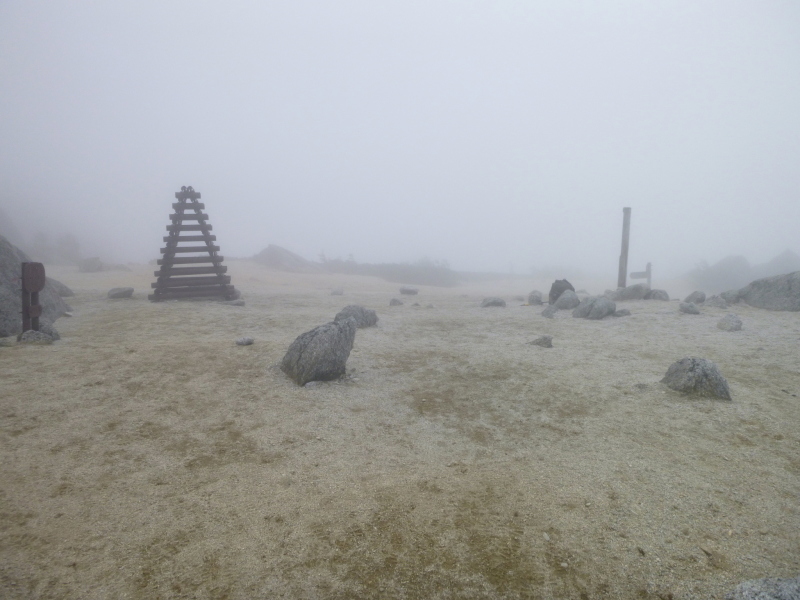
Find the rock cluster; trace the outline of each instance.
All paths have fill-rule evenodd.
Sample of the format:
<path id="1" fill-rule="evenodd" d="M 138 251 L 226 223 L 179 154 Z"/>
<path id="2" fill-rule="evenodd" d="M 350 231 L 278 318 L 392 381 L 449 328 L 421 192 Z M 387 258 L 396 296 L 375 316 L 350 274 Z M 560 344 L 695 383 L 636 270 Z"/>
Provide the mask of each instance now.
<path id="1" fill-rule="evenodd" d="M 565 279 L 561 280 L 557 280 L 552 284 L 551 289 L 549 295 L 549 304 L 554 304 L 565 291 L 569 290 L 574 293 L 575 289 L 570 282 Z"/>
<path id="2" fill-rule="evenodd" d="M 583 300 L 578 307 L 574 309 L 572 315 L 576 318 L 582 318 L 594 320 L 600 320 L 607 316 L 615 314 L 616 308 L 616 304 L 604 296 L 599 297 L 589 297 Z"/>

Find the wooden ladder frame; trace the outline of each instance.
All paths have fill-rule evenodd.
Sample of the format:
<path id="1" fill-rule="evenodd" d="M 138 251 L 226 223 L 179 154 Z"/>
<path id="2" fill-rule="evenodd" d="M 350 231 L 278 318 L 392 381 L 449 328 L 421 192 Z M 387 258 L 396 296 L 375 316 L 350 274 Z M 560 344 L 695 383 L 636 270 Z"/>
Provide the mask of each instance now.
<path id="1" fill-rule="evenodd" d="M 158 280 L 150 285 L 155 290 L 147 297 L 152 301 L 208 297 L 229 300 L 236 299 L 240 295 L 230 283 L 231 277 L 226 275 L 227 267 L 222 265 L 224 257 L 216 253 L 221 249 L 214 244 L 216 236 L 211 234 L 212 227 L 207 221 L 209 216 L 202 212 L 206 205 L 198 201 L 202 196 L 190 186 L 184 186 L 175 195 L 178 202 L 171 204 L 175 212 L 170 216 L 171 224 L 166 227 L 169 234 L 163 238 L 166 245 L 160 251 L 163 257 L 156 262 L 162 267 L 154 273 Z M 183 242 L 190 243 L 202 242 L 204 245 L 182 246 Z M 198 232 L 197 234 L 183 235 L 184 232 Z M 184 221 L 193 221 L 197 224 L 184 224 Z M 176 256 L 176 254 L 191 254 L 191 256 Z"/>

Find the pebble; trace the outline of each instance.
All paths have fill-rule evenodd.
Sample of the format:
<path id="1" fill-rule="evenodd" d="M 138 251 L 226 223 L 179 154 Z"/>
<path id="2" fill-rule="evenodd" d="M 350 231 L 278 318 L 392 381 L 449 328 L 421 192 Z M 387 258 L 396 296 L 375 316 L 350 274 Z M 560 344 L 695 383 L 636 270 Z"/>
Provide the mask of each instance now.
<path id="1" fill-rule="evenodd" d="M 236 344 L 242 346 L 251 345 L 254 343 L 254 339 L 251 337 L 240 337 L 242 338 L 238 338 L 235 342 Z"/>
<path id="2" fill-rule="evenodd" d="M 551 538 L 550 538 L 549 534 L 545 532 L 543 535 L 543 536 L 546 541 L 550 541 Z"/>

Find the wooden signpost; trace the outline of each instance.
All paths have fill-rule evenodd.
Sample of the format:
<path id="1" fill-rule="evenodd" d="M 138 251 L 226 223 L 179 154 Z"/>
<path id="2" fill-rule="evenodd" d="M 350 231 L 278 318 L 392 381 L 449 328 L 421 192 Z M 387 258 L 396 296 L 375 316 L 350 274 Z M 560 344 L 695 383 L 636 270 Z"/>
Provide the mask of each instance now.
<path id="1" fill-rule="evenodd" d="M 34 262 L 22 262 L 22 331 L 34 330 L 39 332 L 40 324 L 39 319 L 42 313 L 42 307 L 39 303 L 39 292 L 43 290 L 46 282 L 45 270 L 42 263 Z"/>
<path id="2" fill-rule="evenodd" d="M 646 270 L 641 272 L 631 272 L 630 275 L 631 279 L 647 279 L 647 287 L 651 289 L 652 274 L 651 267 L 651 263 L 647 263 Z"/>
<path id="3" fill-rule="evenodd" d="M 222 265 L 224 257 L 216 253 L 221 249 L 215 244 L 216 236 L 211 234 L 212 227 L 207 221 L 209 216 L 202 212 L 206 205 L 198 201 L 202 196 L 191 187 L 184 186 L 174 195 L 178 201 L 172 205 L 174 212 L 171 216 L 171 224 L 166 227 L 169 234 L 162 239 L 167 243 L 161 250 L 162 258 L 156 262 L 162 267 L 155 274 L 157 281 L 151 285 L 154 290 L 148 298 L 152 301 L 206 297 L 227 300 L 235 299 L 239 294 L 230 283 L 231 277 L 226 275 L 227 267 Z"/>
<path id="4" fill-rule="evenodd" d="M 631 208 L 628 207 L 623 208 L 624 217 L 623 222 L 622 245 L 621 254 L 619 260 L 618 283 L 617 287 L 622 288 L 626 287 L 626 281 L 628 257 L 628 253 L 630 229 L 630 224 Z"/>

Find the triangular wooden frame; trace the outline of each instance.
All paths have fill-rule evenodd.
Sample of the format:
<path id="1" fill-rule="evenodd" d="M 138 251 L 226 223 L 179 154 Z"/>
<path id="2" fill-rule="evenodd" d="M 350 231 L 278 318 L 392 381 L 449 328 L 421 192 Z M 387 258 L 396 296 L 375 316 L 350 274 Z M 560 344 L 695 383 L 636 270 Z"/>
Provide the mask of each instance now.
<path id="1" fill-rule="evenodd" d="M 155 290 L 147 297 L 152 301 L 208 297 L 229 300 L 236 299 L 240 295 L 230 283 L 230 276 L 226 275 L 227 267 L 222 265 L 224 257 L 217 254 L 220 248 L 214 244 L 216 236 L 211 234 L 212 227 L 207 221 L 209 216 L 202 212 L 206 205 L 198 201 L 202 196 L 191 187 L 184 186 L 175 195 L 178 202 L 173 204 L 174 213 L 170 216 L 171 224 L 167 226 L 168 235 L 163 238 L 165 245 L 161 250 L 163 257 L 156 262 L 162 267 L 154 273 L 158 280 L 150 286 Z M 202 245 L 183 246 L 182 243 L 196 243 L 201 241 Z M 198 232 L 197 234 L 183 235 L 184 232 Z M 184 221 L 192 221 L 196 224 L 184 224 Z M 175 256 L 188 254 L 191 256 Z"/>

